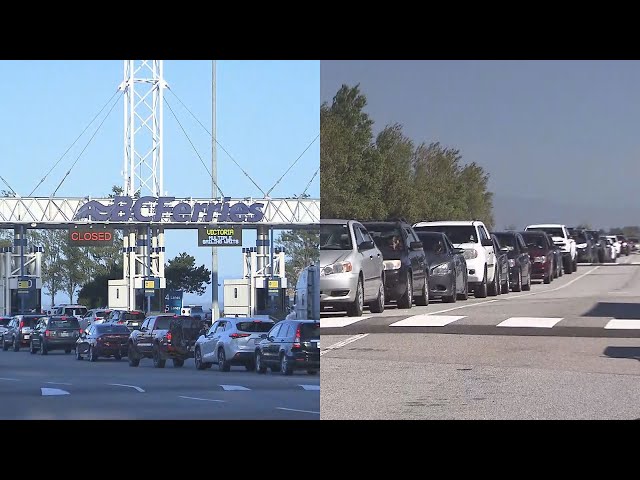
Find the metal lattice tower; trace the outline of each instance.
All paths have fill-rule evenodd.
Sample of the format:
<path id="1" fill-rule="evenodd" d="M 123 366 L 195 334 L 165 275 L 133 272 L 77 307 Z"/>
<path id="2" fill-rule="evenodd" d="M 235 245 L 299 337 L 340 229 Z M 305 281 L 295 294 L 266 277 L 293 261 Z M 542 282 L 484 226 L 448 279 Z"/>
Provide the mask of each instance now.
<path id="1" fill-rule="evenodd" d="M 163 60 L 124 60 L 124 80 L 120 87 L 124 92 L 124 146 L 123 195 L 133 197 L 138 193 L 142 196 L 160 197 L 164 195 L 163 174 L 163 108 L 165 83 L 163 75 Z M 164 271 L 165 250 L 164 237 L 164 229 L 141 227 L 136 229 L 129 229 L 123 237 L 124 277 L 128 286 L 128 305 L 130 310 L 136 307 L 136 291 L 142 288 L 143 280 L 148 277 L 160 278 L 160 287 L 165 288 Z"/>
<path id="2" fill-rule="evenodd" d="M 163 60 L 124 60 L 124 80 L 120 87 L 124 92 L 124 168 L 123 172 L 124 182 L 124 195 L 133 196 L 139 189 L 141 195 L 148 195 L 156 197 L 163 195 L 163 109 L 165 82 L 163 76 Z"/>

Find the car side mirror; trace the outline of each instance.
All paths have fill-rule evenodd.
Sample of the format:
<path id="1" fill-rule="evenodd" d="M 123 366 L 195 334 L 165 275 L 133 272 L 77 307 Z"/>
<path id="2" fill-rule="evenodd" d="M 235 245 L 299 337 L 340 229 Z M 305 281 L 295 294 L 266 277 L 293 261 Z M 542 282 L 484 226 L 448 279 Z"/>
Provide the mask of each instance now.
<path id="1" fill-rule="evenodd" d="M 369 250 L 374 248 L 375 246 L 374 242 L 372 241 L 365 241 L 361 243 L 360 243 L 358 247 L 359 250 Z"/>
<path id="2" fill-rule="evenodd" d="M 413 251 L 418 251 L 423 249 L 423 245 L 422 242 L 418 241 L 415 241 L 410 243 L 410 249 Z"/>
<path id="3" fill-rule="evenodd" d="M 482 240 L 481 245 L 485 247 L 492 247 L 493 245 L 493 243 L 491 239 L 484 239 L 486 240 Z"/>
<path id="4" fill-rule="evenodd" d="M 267 338 L 267 334 L 265 333 L 266 334 L 262 334 L 261 333 L 260 338 L 263 339 Z"/>

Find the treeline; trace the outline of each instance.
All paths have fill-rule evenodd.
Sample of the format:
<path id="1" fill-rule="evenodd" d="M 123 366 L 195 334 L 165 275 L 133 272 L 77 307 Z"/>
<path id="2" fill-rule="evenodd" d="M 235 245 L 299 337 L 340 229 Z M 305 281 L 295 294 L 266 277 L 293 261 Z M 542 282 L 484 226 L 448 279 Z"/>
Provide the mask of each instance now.
<path id="1" fill-rule="evenodd" d="M 481 220 L 491 229 L 494 222 L 493 216 L 492 193 L 488 191 L 489 175 L 475 162 L 464 164 L 459 150 L 436 143 L 415 143 L 404 135 L 400 124 L 388 125 L 374 138 L 373 128 L 374 122 L 364 110 L 367 104 L 366 96 L 360 92 L 359 85 L 352 87 L 343 85 L 335 95 L 331 104 L 326 103 L 321 106 L 321 189 L 322 195 L 321 218 L 353 218 L 361 220 L 381 220 L 395 218 L 404 218 L 411 222 L 447 220 Z"/>

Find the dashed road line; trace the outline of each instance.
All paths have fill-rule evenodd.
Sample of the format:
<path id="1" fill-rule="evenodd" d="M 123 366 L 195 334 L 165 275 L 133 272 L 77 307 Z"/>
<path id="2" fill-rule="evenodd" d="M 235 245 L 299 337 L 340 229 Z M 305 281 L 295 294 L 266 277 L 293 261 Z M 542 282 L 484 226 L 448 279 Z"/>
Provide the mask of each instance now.
<path id="1" fill-rule="evenodd" d="M 0 377 L 0 380 L 7 381 L 20 381 L 20 379 L 8 378 Z"/>
<path id="2" fill-rule="evenodd" d="M 320 328 L 340 328 L 345 327 L 366 319 L 371 318 L 370 316 L 362 316 L 360 317 L 336 317 L 338 318 L 331 317 L 325 318 L 321 318 L 320 323 Z"/>
<path id="3" fill-rule="evenodd" d="M 220 387 L 222 387 L 224 391 L 249 391 L 250 389 L 246 387 L 237 385 L 220 385 Z"/>
<path id="4" fill-rule="evenodd" d="M 440 316 L 423 314 L 425 315 L 415 315 L 393 323 L 388 326 L 391 327 L 443 327 L 458 320 L 465 318 L 465 316 L 446 316 L 442 315 Z"/>
<path id="5" fill-rule="evenodd" d="M 343 341 L 334 344 L 321 351 L 320 354 L 321 356 L 333 350 L 338 349 L 358 340 L 364 338 L 370 334 L 359 334 L 354 336 L 350 337 Z"/>
<path id="6" fill-rule="evenodd" d="M 107 385 L 114 386 L 118 386 L 132 388 L 136 390 L 141 393 L 145 393 L 145 390 L 140 387 L 132 385 L 118 384 L 109 384 Z"/>
<path id="7" fill-rule="evenodd" d="M 48 384 L 63 385 L 71 386 L 72 384 L 73 383 L 61 382 L 55 382 L 49 381 L 44 383 Z"/>
<path id="8" fill-rule="evenodd" d="M 276 407 L 277 410 L 281 410 L 288 411 L 304 413 L 315 414 L 320 415 L 320 412 L 304 410 L 296 409 L 281 407 Z"/>
<path id="9" fill-rule="evenodd" d="M 305 390 L 310 391 L 319 391 L 320 389 L 320 385 L 298 385 L 301 387 Z"/>
<path id="10" fill-rule="evenodd" d="M 42 396 L 53 396 L 70 395 L 70 392 L 61 389 L 51 388 L 42 387 L 41 392 Z"/>
<path id="11" fill-rule="evenodd" d="M 640 320 L 634 319 L 612 319 L 605 325 L 604 329 L 640 329 Z"/>
<path id="12" fill-rule="evenodd" d="M 211 399 L 201 398 L 197 397 L 183 396 L 179 396 L 179 398 L 194 400 L 199 401 L 204 401 L 221 403 L 225 403 L 225 400 Z"/>
<path id="13" fill-rule="evenodd" d="M 498 324 L 497 327 L 507 327 L 530 328 L 551 328 L 563 319 L 562 317 L 511 317 Z"/>

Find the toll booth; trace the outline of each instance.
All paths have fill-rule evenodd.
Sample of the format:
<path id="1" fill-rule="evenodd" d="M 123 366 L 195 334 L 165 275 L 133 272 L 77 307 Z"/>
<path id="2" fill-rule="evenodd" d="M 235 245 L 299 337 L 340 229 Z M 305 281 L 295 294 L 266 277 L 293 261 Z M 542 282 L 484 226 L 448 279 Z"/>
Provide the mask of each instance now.
<path id="1" fill-rule="evenodd" d="M 20 247 L 0 247 L 0 311 L 5 315 L 15 315 L 25 313 L 40 313 L 42 309 L 42 288 L 41 267 L 43 248 L 32 246 L 25 249 L 21 259 Z"/>

